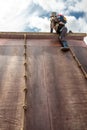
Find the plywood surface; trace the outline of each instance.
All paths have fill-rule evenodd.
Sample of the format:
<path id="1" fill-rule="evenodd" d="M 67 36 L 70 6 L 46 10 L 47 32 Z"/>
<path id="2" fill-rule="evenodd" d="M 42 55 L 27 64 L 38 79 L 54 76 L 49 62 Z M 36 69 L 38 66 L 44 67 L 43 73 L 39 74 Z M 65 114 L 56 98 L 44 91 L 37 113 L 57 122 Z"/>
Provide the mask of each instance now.
<path id="1" fill-rule="evenodd" d="M 87 122 L 86 118 L 87 112 L 87 102 L 86 104 L 87 98 L 87 82 L 84 77 L 80 69 L 79 69 L 70 52 L 63 53 L 60 49 L 60 47 L 54 46 L 43 46 L 45 45 L 39 46 L 40 45 L 34 46 L 32 45 L 33 46 L 28 46 L 27 50 L 28 56 L 28 65 L 29 63 L 28 72 L 29 81 L 28 84 L 28 96 L 27 94 L 28 109 L 26 115 L 26 119 L 25 128 L 28 129 L 35 130 L 33 129 L 40 130 L 46 130 L 44 129 L 51 130 L 83 130 L 81 129 L 86 130 L 87 126 Z M 28 44 L 31 45 L 32 41 L 28 41 Z M 44 44 L 48 44 L 48 42 L 46 43 Z"/>
<path id="2" fill-rule="evenodd" d="M 87 81 L 81 71 L 77 64 L 73 58 L 70 52 L 62 52 L 60 48 L 61 46 L 57 40 L 53 39 L 27 39 L 27 80 L 27 90 L 28 88 L 27 97 L 27 110 L 25 114 L 25 118 L 24 129 L 27 130 L 87 130 Z M 22 104 L 23 106 L 23 101 L 24 95 L 23 97 L 24 77 L 23 79 L 24 73 L 24 54 L 23 56 L 24 48 L 24 39 L 0 39 L 0 130 L 17 130 L 21 129 L 22 125 L 23 117 L 22 113 L 23 111 Z M 82 64 L 85 66 L 86 62 L 81 58 L 87 55 L 85 47 L 80 47 L 78 50 L 77 46 L 74 46 L 74 41 L 72 45 L 71 44 L 73 50 L 79 59 L 81 59 Z"/>
<path id="3" fill-rule="evenodd" d="M 17 41 L 13 40 L 1 40 L 0 43 L 0 130 L 19 130 L 21 128 L 22 118 L 22 114 L 23 96 L 23 87 L 24 83 L 23 78 L 23 53 L 22 55 L 23 47 L 14 43 Z M 18 42 L 19 44 L 23 42 L 24 41 L 19 42 Z"/>

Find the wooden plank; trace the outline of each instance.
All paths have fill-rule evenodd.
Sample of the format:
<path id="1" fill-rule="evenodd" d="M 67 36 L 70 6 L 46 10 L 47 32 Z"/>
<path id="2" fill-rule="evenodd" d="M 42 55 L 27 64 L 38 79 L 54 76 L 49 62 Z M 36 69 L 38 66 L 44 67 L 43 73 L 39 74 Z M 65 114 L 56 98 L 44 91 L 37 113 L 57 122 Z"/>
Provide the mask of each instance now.
<path id="1" fill-rule="evenodd" d="M 25 114 L 25 128 L 23 129 L 34 130 L 86 130 L 87 128 L 87 82 L 77 64 L 73 58 L 70 52 L 62 52 L 60 48 L 60 44 L 57 40 L 51 39 L 38 39 L 40 40 L 34 39 L 27 39 L 28 48 L 27 49 L 28 62 L 27 71 L 27 86 L 28 90 L 27 95 L 27 110 Z M 17 130 L 21 129 L 22 115 L 23 91 L 24 81 L 23 77 L 24 70 L 23 65 L 24 61 L 23 54 L 24 48 L 23 43 L 24 45 L 24 40 L 12 39 L 0 39 L 0 100 L 0 129 L 5 130 Z M 80 58 L 83 65 L 85 66 L 85 59 L 82 58 L 86 55 L 86 47 L 83 51 L 81 46 L 80 49 L 75 46 L 73 51 L 76 51 L 76 55 Z"/>
<path id="2" fill-rule="evenodd" d="M 87 59 L 86 61 L 87 53 L 87 48 L 85 47 L 78 46 L 76 47 L 73 46 L 72 48 L 76 56 L 83 67 L 87 74 Z"/>
<path id="3" fill-rule="evenodd" d="M 85 116 L 87 116 L 87 108 L 86 110 L 87 102 L 87 82 L 76 63 L 73 58 L 70 52 L 65 53 L 61 52 L 60 48 L 51 46 L 29 46 L 28 49 L 28 64 L 30 64 L 28 69 L 28 73 L 32 74 L 29 76 L 28 89 L 29 90 L 27 98 L 28 102 L 28 110 L 26 113 L 26 125 L 25 129 L 29 129 L 34 130 L 32 129 L 41 130 L 46 130 L 44 129 L 51 130 L 56 130 L 60 129 L 67 130 L 67 129 L 74 130 L 81 130 L 87 128 L 87 121 Z"/>
<path id="4" fill-rule="evenodd" d="M 24 84 L 23 77 L 23 55 L 21 51 L 23 48 L 22 46 L 18 45 L 16 46 L 11 44 L 15 44 L 15 41 L 13 40 L 2 40 L 2 42 L 0 42 L 0 130 L 17 130 L 21 129 L 22 117 L 23 94 L 23 88 Z"/>
<path id="5" fill-rule="evenodd" d="M 44 46 L 59 46 L 60 48 L 61 45 L 58 40 L 58 38 L 56 39 L 38 39 L 40 40 L 36 39 L 31 39 L 27 40 L 27 44 L 30 46 L 39 46 L 37 47 Z"/>
<path id="6" fill-rule="evenodd" d="M 49 114 L 48 105 L 47 92 L 45 86 L 45 80 L 44 69 L 44 65 L 43 48 L 34 47 L 30 47 L 29 49 L 28 47 L 28 57 L 29 55 L 28 60 L 28 89 L 27 100 L 28 108 L 26 114 L 26 120 L 25 125 L 26 125 L 25 129 L 36 130 L 50 130 L 50 124 L 49 117 L 48 112 Z"/>
<path id="7" fill-rule="evenodd" d="M 24 34 L 28 35 L 27 36 L 27 39 L 56 39 L 58 36 L 59 35 L 55 33 L 43 32 L 0 32 L 0 38 L 14 39 L 23 39 L 24 38 Z M 68 33 L 67 35 L 67 39 L 83 40 L 83 39 L 87 34 L 85 33 Z"/>
<path id="8" fill-rule="evenodd" d="M 87 97 L 87 81 L 85 80 L 83 75 L 75 62 L 70 54 L 70 52 L 64 53 L 62 53 L 55 48 L 48 48 L 47 52 L 51 51 L 51 53 L 45 53 L 46 57 L 45 62 L 45 70 L 46 74 L 45 76 L 47 84 L 46 86 L 48 91 L 48 95 L 50 107 L 52 124 L 54 130 L 62 129 L 65 130 L 69 129 L 72 130 L 81 130 L 87 128 L 87 121 L 85 120 L 84 113 L 87 115 L 87 108 L 86 110 L 87 101 L 86 103 Z M 83 113 L 83 106 L 85 110 Z"/>

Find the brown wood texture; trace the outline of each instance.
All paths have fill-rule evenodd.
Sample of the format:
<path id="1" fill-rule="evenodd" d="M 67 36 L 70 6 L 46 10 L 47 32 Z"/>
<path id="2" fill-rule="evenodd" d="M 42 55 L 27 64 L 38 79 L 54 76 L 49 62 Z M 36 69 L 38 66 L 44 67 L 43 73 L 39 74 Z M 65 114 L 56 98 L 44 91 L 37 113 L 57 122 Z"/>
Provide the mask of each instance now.
<path id="1" fill-rule="evenodd" d="M 0 38 L 15 39 L 23 39 L 24 38 L 24 34 L 28 35 L 27 36 L 27 39 L 57 39 L 58 37 L 59 36 L 55 33 L 51 33 L 47 32 L 48 33 L 44 32 L 0 32 Z M 83 40 L 83 37 L 87 36 L 87 34 L 85 33 L 67 33 L 67 39 L 82 40 Z"/>
<path id="2" fill-rule="evenodd" d="M 76 56 L 80 63 L 84 69 L 87 74 L 87 62 L 86 58 L 87 54 L 87 46 L 85 42 L 84 41 L 76 40 L 68 40 L 68 43 L 70 47 Z"/>
<path id="3" fill-rule="evenodd" d="M 50 35 L 48 39 L 38 39 L 39 36 L 35 39 L 32 38 L 32 34 L 30 39 L 27 39 L 27 46 L 26 50 L 27 56 L 27 98 L 27 110 L 24 115 L 25 119 L 24 126 L 24 130 L 87 130 L 87 80 L 85 79 L 83 74 L 76 62 L 69 51 L 65 52 L 61 51 L 61 45 L 57 39 L 50 39 Z M 21 130 L 22 126 L 23 118 L 23 106 L 22 108 L 24 95 L 23 89 L 24 87 L 24 55 L 23 57 L 24 49 L 24 39 L 13 39 L 0 39 L 0 130 Z M 87 61 L 86 63 L 85 57 L 87 56 L 86 47 L 82 41 L 74 40 L 68 40 L 70 46 L 84 67 L 86 67 Z"/>
<path id="4" fill-rule="evenodd" d="M 21 128 L 22 122 L 22 116 L 23 94 L 23 87 L 24 83 L 23 78 L 23 46 L 19 45 L 24 42 L 23 41 L 13 40 L 14 39 L 10 40 L 2 39 L 0 41 L 0 130 L 19 130 Z"/>
<path id="5" fill-rule="evenodd" d="M 69 51 L 64 53 L 60 49 L 60 47 L 47 45 L 49 44 L 45 42 L 46 46 L 43 45 L 44 44 L 43 41 L 44 40 L 40 41 L 40 45 L 42 44 L 40 47 L 38 42 L 38 46 L 33 46 L 33 40 L 30 40 L 26 43 L 28 43 L 27 54 L 28 52 L 28 90 L 27 99 L 28 109 L 26 113 L 26 116 L 25 129 L 38 130 L 86 130 L 87 128 L 87 81 L 84 77 L 81 71 L 77 65 L 70 52 Z"/>
<path id="6" fill-rule="evenodd" d="M 87 52 L 87 47 L 83 47 L 79 46 L 75 47 L 73 46 L 72 48 L 76 56 L 80 62 L 87 74 L 87 58 L 86 60 Z"/>

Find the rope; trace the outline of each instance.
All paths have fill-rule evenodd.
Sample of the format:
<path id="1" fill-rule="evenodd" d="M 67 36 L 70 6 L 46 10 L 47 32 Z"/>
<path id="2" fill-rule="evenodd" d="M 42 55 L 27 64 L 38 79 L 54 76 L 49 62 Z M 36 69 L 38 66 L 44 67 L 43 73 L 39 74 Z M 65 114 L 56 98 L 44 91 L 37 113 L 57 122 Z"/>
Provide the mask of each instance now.
<path id="1" fill-rule="evenodd" d="M 80 62 L 71 48 L 69 46 L 69 49 L 75 61 L 77 62 L 78 66 L 81 70 L 86 79 L 87 79 L 87 74 Z"/>
<path id="2" fill-rule="evenodd" d="M 27 108 L 27 99 L 26 101 L 27 97 L 26 99 L 27 93 L 27 43 L 26 34 L 24 34 L 24 65 L 23 63 L 24 67 L 24 82 L 25 84 L 23 89 L 24 93 L 23 106 L 23 117 L 21 130 L 24 130 L 25 124 L 25 115 Z M 77 62 L 78 66 L 81 70 L 86 79 L 87 79 L 87 74 L 83 67 L 76 56 L 72 49 L 69 47 L 69 51 L 70 51 L 75 61 Z M 30 75 L 31 77 L 31 74 Z"/>
<path id="3" fill-rule="evenodd" d="M 27 108 L 27 103 L 26 99 L 27 93 L 27 45 L 26 34 L 24 34 L 24 65 L 23 63 L 24 67 L 24 88 L 23 89 L 24 93 L 23 106 L 23 115 L 22 126 L 21 130 L 24 130 L 25 119 L 25 115 Z"/>

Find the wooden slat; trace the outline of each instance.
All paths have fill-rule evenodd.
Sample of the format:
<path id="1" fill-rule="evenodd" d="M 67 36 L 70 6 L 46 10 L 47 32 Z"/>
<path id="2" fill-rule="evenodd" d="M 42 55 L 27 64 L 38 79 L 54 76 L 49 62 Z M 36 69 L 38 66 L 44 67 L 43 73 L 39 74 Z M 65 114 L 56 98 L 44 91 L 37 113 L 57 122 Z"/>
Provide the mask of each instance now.
<path id="1" fill-rule="evenodd" d="M 87 108 L 86 110 L 87 104 L 87 81 L 84 77 L 81 71 L 77 65 L 70 52 L 62 52 L 59 47 L 47 46 L 37 46 L 29 45 L 28 48 L 28 63 L 29 61 L 28 74 L 29 79 L 28 86 L 28 90 L 29 90 L 27 98 L 28 104 L 28 110 L 26 113 L 26 122 L 25 129 L 38 130 L 46 130 L 44 129 L 51 130 L 59 130 L 57 129 L 64 130 L 68 130 L 66 129 L 75 130 L 81 130 L 87 128 L 87 122 L 86 118 L 87 114 Z"/>
<path id="2" fill-rule="evenodd" d="M 23 47 L 19 45 L 11 45 L 15 43 L 15 41 L 13 40 L 5 40 L 2 42 L 0 42 L 0 130 L 17 130 L 21 129 L 22 115 L 23 96 L 23 84 L 24 86 L 23 77 L 23 56 L 22 51 Z M 22 40 L 21 42 L 23 42 Z"/>
<path id="3" fill-rule="evenodd" d="M 87 130 L 87 81 L 84 77 L 80 69 L 71 54 L 70 51 L 66 52 L 61 51 L 60 46 L 61 48 L 60 42 L 55 39 L 40 39 L 39 39 L 38 35 L 36 39 L 27 39 L 27 47 L 26 51 L 27 55 L 27 110 L 24 116 L 24 130 Z M 24 40 L 20 39 L 0 39 L 0 130 L 17 130 L 21 129 L 22 123 L 22 115 L 23 107 L 22 109 L 23 101 L 23 96 L 24 78 L 23 80 L 24 72 L 24 59 L 23 55 L 24 47 Z M 84 57 L 87 55 L 85 47 L 80 40 L 81 45 L 75 41 L 74 43 L 70 41 L 70 45 L 83 66 L 86 71 L 86 61 Z M 73 45 L 76 43 L 78 46 Z"/>
<path id="4" fill-rule="evenodd" d="M 87 54 L 87 48 L 85 47 L 78 46 L 76 47 L 73 46 L 72 48 L 75 54 L 83 67 L 87 74 L 87 62 L 86 58 Z"/>
<path id="5" fill-rule="evenodd" d="M 29 55 L 28 62 L 28 66 L 29 64 L 28 68 L 29 72 L 28 70 L 28 90 L 29 90 L 27 95 L 27 99 L 28 109 L 26 113 L 26 128 L 24 129 L 39 130 L 50 130 L 50 124 L 49 117 L 48 112 L 49 114 L 47 94 L 45 83 L 44 66 L 43 48 L 38 47 L 34 49 L 34 48 L 30 47 L 32 48 L 28 48 L 28 57 Z"/>
<path id="6" fill-rule="evenodd" d="M 58 39 L 58 34 L 54 33 L 44 32 L 0 32 L 0 38 L 15 39 L 23 39 L 24 38 L 24 34 L 28 35 L 27 36 L 27 39 Z M 87 34 L 85 33 L 67 33 L 67 39 L 84 40 L 83 39 Z"/>

